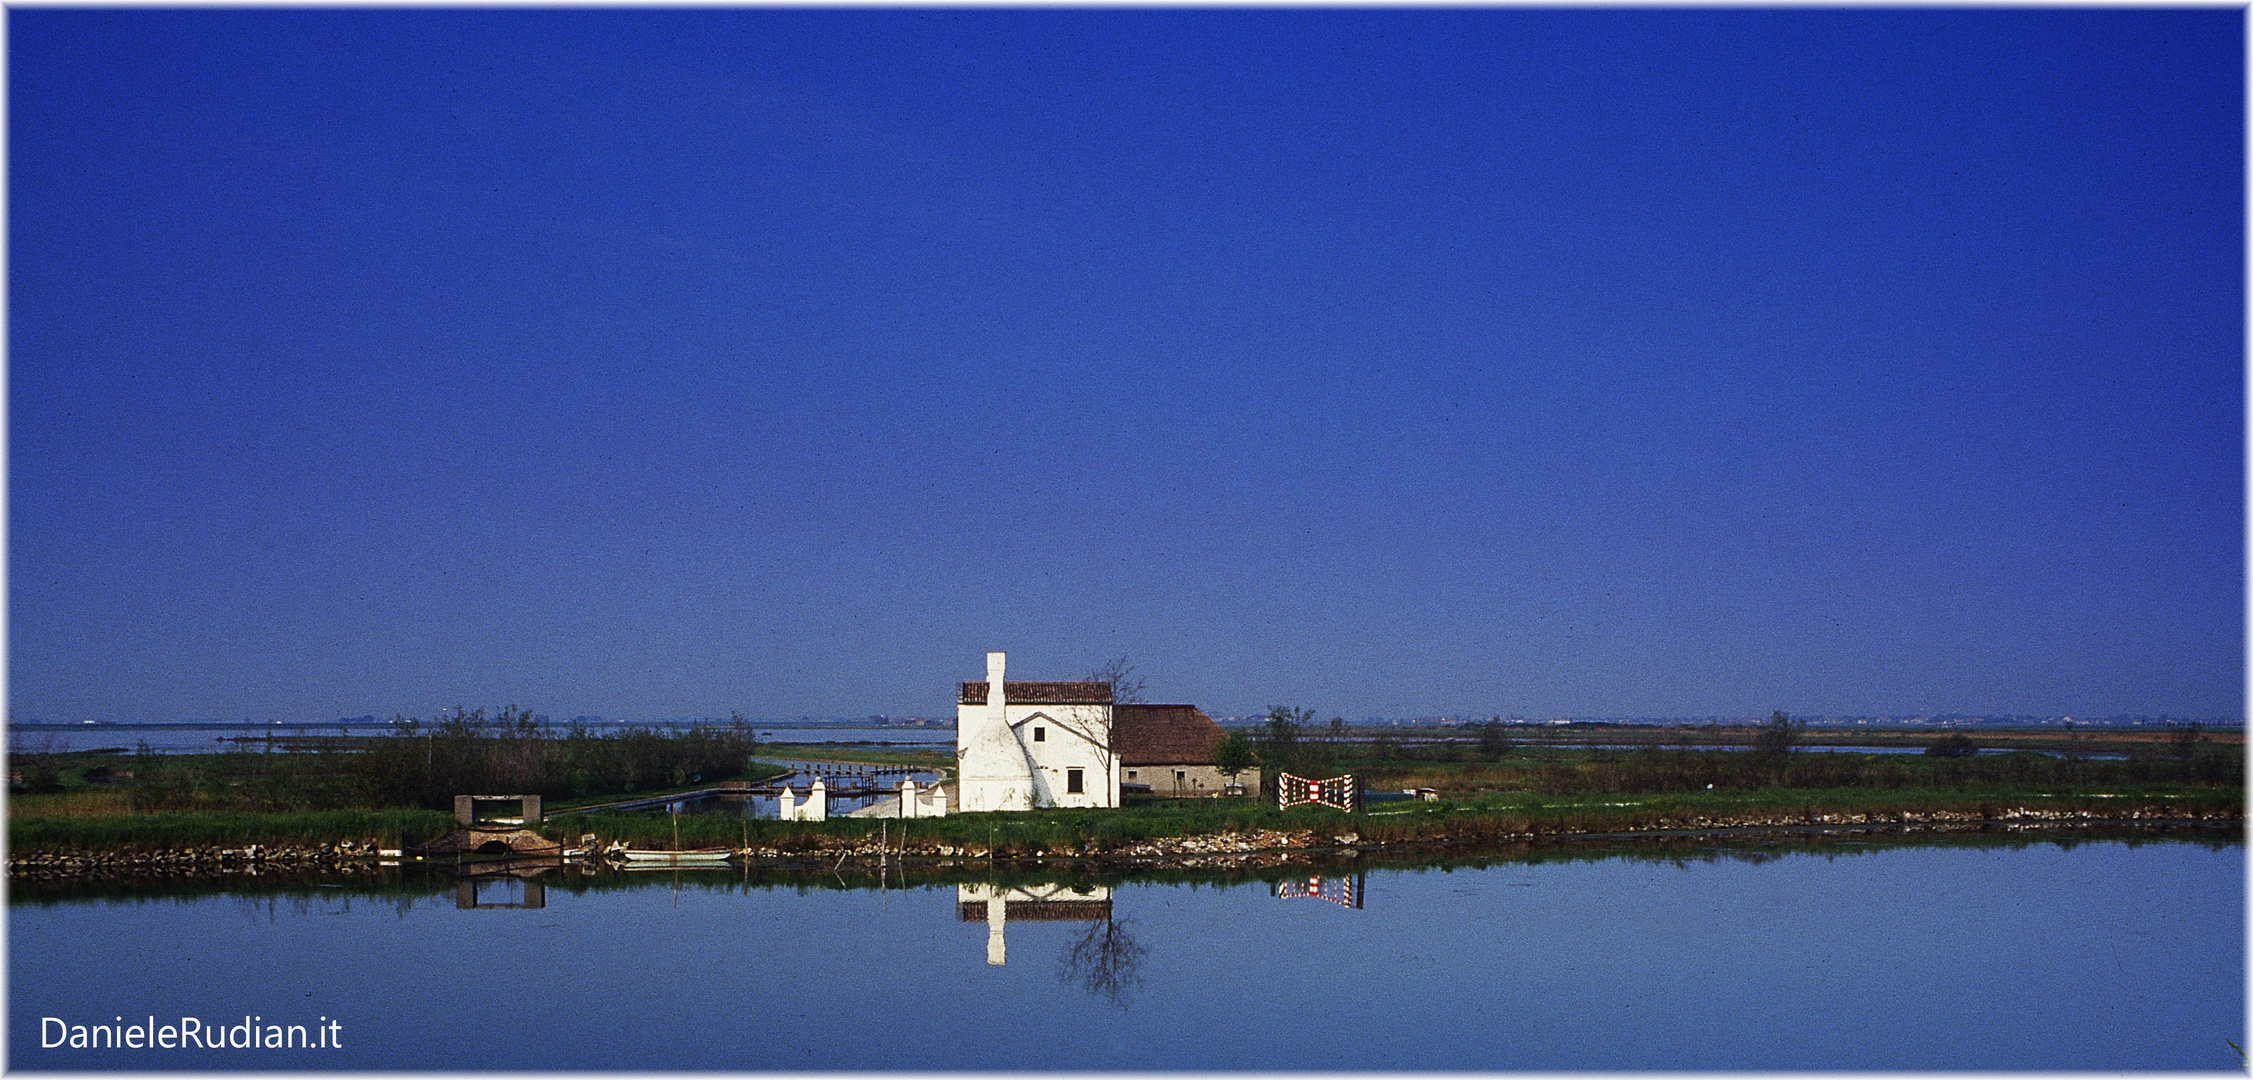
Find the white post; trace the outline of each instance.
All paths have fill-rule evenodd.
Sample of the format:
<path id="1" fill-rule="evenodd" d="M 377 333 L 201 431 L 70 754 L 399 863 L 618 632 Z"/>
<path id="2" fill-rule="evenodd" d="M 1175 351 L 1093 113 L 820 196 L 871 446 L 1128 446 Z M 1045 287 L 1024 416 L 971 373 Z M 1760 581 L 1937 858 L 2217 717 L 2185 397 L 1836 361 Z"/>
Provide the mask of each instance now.
<path id="1" fill-rule="evenodd" d="M 948 810 L 948 799 L 943 783 L 936 783 L 932 789 L 933 817 L 946 817 Z"/>
<path id="2" fill-rule="evenodd" d="M 919 816 L 917 802 L 918 795 L 917 786 L 911 777 L 900 781 L 899 792 L 900 818 L 911 818 Z"/>
<path id="3" fill-rule="evenodd" d="M 793 788 L 785 784 L 778 796 L 778 820 L 790 821 L 798 819 L 797 808 L 797 799 Z"/>
<path id="4" fill-rule="evenodd" d="M 822 821 L 826 820 L 827 789 L 823 778 L 817 775 L 810 789 L 805 806 L 801 813 L 801 820 Z"/>
<path id="5" fill-rule="evenodd" d="M 1000 889 L 996 886 L 996 893 L 987 899 L 987 919 L 989 930 L 987 949 L 987 963 L 994 966 L 1004 966 L 1006 962 L 1006 947 L 1004 933 L 1006 918 L 1006 900 Z"/>

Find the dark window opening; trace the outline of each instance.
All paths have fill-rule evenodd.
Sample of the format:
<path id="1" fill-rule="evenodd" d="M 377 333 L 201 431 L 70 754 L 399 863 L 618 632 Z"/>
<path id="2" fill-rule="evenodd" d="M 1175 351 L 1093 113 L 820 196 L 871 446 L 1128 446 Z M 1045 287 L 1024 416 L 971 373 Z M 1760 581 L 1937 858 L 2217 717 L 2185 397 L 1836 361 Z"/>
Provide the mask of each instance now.
<path id="1" fill-rule="evenodd" d="M 1067 793 L 1082 793 L 1084 789 L 1083 778 L 1083 769 L 1067 769 Z"/>
<path id="2" fill-rule="evenodd" d="M 1033 741 L 1037 742 L 1041 742 L 1045 741 L 1045 728 L 1036 726 L 1033 730 Z"/>

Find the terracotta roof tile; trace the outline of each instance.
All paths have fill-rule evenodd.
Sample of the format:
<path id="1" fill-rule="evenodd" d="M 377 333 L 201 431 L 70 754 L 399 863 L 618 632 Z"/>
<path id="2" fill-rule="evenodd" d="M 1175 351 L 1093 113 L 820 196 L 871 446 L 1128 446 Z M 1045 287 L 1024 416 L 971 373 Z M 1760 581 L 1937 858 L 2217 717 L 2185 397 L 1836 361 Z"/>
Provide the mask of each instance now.
<path id="1" fill-rule="evenodd" d="M 1114 707 L 1113 743 L 1123 765 L 1208 764 L 1213 761 L 1215 749 L 1225 735 L 1215 722 L 1194 705 L 1122 704 Z"/>
<path id="2" fill-rule="evenodd" d="M 1006 680 L 1004 684 L 1006 701 L 1011 704 L 1109 704 L 1112 700 L 1112 688 L 1108 683 L 1096 681 L 1058 682 L 1041 682 Z M 988 700 L 988 683 L 983 681 L 961 683 L 958 703 L 964 705 L 985 705 Z"/>
<path id="3" fill-rule="evenodd" d="M 1004 916 L 1011 922 L 1030 921 L 1102 921 L 1111 917 L 1112 901 L 1102 900 L 1032 901 L 1006 900 Z M 960 920 L 967 922 L 986 922 L 988 913 L 987 904 L 982 901 L 959 902 Z"/>

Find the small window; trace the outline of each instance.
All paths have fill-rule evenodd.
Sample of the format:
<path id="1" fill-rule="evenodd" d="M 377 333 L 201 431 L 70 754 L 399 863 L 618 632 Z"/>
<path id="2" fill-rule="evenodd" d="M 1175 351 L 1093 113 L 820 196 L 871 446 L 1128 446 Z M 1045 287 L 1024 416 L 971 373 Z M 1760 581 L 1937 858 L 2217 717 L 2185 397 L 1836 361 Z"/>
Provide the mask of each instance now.
<path id="1" fill-rule="evenodd" d="M 1033 741 L 1037 742 L 1041 742 L 1045 741 L 1045 728 L 1037 726 L 1033 729 Z"/>
<path id="2" fill-rule="evenodd" d="M 1180 782 L 1186 780 L 1186 772 L 1183 770 L 1176 770 L 1175 778 L 1177 782 Z"/>
<path id="3" fill-rule="evenodd" d="M 1083 793 L 1084 789 L 1083 777 L 1084 773 L 1083 769 L 1073 768 L 1067 770 L 1067 793 Z"/>
<path id="4" fill-rule="evenodd" d="M 1129 779 L 1136 779 L 1138 775 L 1137 770 L 1128 770 L 1125 776 Z"/>

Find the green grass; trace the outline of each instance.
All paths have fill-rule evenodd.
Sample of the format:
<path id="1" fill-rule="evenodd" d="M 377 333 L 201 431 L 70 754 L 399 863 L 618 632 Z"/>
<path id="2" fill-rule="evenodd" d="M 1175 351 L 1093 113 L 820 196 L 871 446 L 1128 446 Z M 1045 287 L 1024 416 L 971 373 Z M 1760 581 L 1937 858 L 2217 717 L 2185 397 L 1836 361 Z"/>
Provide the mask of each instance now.
<path id="1" fill-rule="evenodd" d="M 313 845 L 349 840 L 391 847 L 420 843 L 455 828 L 449 813 L 412 809 L 364 811 L 347 810 L 266 813 L 186 812 L 112 816 L 11 819 L 8 824 L 9 849 L 14 853 L 94 851 L 122 852 L 172 850 L 210 846 L 240 846 L 252 843 L 270 846 Z"/>

